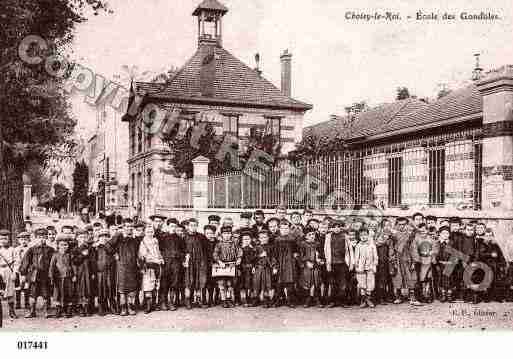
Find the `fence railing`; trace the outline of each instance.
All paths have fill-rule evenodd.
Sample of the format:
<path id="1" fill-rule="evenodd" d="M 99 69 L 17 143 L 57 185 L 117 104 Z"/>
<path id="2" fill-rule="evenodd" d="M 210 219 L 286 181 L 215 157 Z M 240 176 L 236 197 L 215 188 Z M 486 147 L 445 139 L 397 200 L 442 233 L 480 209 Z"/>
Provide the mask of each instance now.
<path id="1" fill-rule="evenodd" d="M 238 171 L 216 176 L 210 176 L 208 182 L 208 204 L 210 208 L 273 208 L 280 204 L 290 208 L 303 208 L 326 209 L 373 205 L 384 208 L 414 205 L 427 205 L 431 207 L 442 207 L 448 204 L 480 210 L 481 204 L 482 146 L 479 129 L 452 134 L 357 150 L 293 164 L 283 162 L 268 170 L 259 169 L 251 172 Z"/>
<path id="2" fill-rule="evenodd" d="M 156 200 L 157 205 L 161 206 L 163 204 L 170 207 L 177 208 L 192 208 L 193 179 L 181 179 L 173 182 L 169 182 L 164 184 L 162 189 L 158 192 L 159 196 Z"/>

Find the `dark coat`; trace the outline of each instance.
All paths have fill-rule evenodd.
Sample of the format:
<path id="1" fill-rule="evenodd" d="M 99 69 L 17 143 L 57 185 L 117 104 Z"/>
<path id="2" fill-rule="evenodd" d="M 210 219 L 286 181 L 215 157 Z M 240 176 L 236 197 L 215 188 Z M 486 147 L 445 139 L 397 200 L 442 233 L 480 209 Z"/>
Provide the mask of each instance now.
<path id="1" fill-rule="evenodd" d="M 278 236 L 274 244 L 274 256 L 277 263 L 278 271 L 278 276 L 277 280 L 279 284 L 294 284 L 297 276 L 296 270 L 297 269 L 295 256 L 298 252 L 296 237 L 290 234 L 286 236 Z"/>
<path id="2" fill-rule="evenodd" d="M 139 238 L 131 237 L 126 237 L 121 233 L 117 233 L 107 242 L 106 246 L 110 254 L 118 254 L 117 275 L 117 282 L 118 292 L 125 294 L 137 291 L 139 287 L 138 280 L 139 280 L 138 265 L 138 253 L 140 242 Z"/>
<path id="3" fill-rule="evenodd" d="M 28 249 L 23 258 L 19 270 L 22 275 L 26 276 L 29 283 L 44 282 L 48 282 L 48 278 L 51 258 L 55 252 L 55 250 L 47 245 L 38 245 Z"/>
<path id="4" fill-rule="evenodd" d="M 76 276 L 76 293 L 80 299 L 87 299 L 96 295 L 96 282 L 97 262 L 95 249 L 87 245 L 82 245 L 74 250 L 73 259 L 73 263 Z M 82 253 L 83 251 L 88 253 L 86 254 Z"/>
<path id="5" fill-rule="evenodd" d="M 206 244 L 207 239 L 201 233 L 187 233 L 185 236 L 185 255 L 189 255 L 189 259 L 188 266 L 185 270 L 185 287 L 193 289 L 200 289 L 205 288 L 207 280 L 207 273 L 209 266 L 210 260 L 207 255 Z"/>
<path id="6" fill-rule="evenodd" d="M 185 244 L 184 240 L 175 234 L 164 233 L 160 236 L 159 243 L 159 248 L 164 261 L 164 264 L 162 268 L 162 275 L 161 282 L 165 282 L 165 289 L 168 286 L 172 288 L 177 288 L 180 286 L 183 270 L 183 265 L 185 248 Z"/>

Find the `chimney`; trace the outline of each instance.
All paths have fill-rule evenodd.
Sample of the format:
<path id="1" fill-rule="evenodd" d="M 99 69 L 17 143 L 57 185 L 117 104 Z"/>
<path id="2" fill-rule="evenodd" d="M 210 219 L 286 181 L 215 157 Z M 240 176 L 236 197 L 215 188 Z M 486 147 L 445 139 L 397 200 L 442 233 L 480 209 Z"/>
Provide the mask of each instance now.
<path id="1" fill-rule="evenodd" d="M 286 97 L 291 97 L 291 70 L 292 54 L 288 52 L 288 48 L 280 55 L 281 65 L 281 91 Z"/>
<path id="2" fill-rule="evenodd" d="M 255 70 L 260 77 L 262 74 L 262 72 L 260 68 L 260 54 L 258 53 L 256 53 L 255 56 L 256 67 Z"/>

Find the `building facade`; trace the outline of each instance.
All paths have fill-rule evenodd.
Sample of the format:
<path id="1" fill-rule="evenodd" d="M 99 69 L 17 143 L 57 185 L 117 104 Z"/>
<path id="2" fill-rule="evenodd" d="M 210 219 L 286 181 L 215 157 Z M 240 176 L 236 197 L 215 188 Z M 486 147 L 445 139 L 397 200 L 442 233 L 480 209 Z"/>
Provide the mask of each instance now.
<path id="1" fill-rule="evenodd" d="M 88 142 L 89 148 L 89 158 L 88 162 L 89 172 L 89 192 L 95 199 L 95 212 L 104 211 L 114 211 L 122 213 L 128 213 L 128 155 L 129 148 L 128 143 L 128 124 L 121 121 L 121 114 L 111 107 L 104 104 L 99 104 L 96 108 L 96 130 Z"/>
<path id="2" fill-rule="evenodd" d="M 187 128 L 206 120 L 213 125 L 217 135 L 231 135 L 236 137 L 242 142 L 248 139 L 253 129 L 260 129 L 274 136 L 279 140 L 282 152 L 287 153 L 301 137 L 304 114 L 313 106 L 291 98 L 292 78 L 292 55 L 286 50 L 280 56 L 282 69 L 281 90 L 264 78 L 258 66 L 258 55 L 256 68 L 251 68 L 238 59 L 222 46 L 223 33 L 222 20 L 229 10 L 216 0 L 204 0 L 194 11 L 192 15 L 197 18 L 198 30 L 198 47 L 196 53 L 165 84 L 137 82 L 132 85 L 132 99 L 136 96 L 141 99 L 140 109 L 149 104 L 155 105 L 166 111 L 177 111 L 182 128 Z M 166 172 L 170 156 L 167 146 L 158 135 L 145 133 L 140 111 L 135 115 L 125 114 L 124 119 L 129 125 L 129 200 L 132 213 L 145 217 L 159 207 L 178 205 L 191 206 L 191 197 L 181 201 L 178 197 L 182 191 L 179 186 L 185 185 L 190 197 L 191 190 L 190 185 L 179 181 Z"/>
<path id="3" fill-rule="evenodd" d="M 327 181 L 334 181 L 333 188 L 341 189 L 350 203 L 362 205 L 373 204 L 383 208 L 428 208 L 434 213 L 458 214 L 457 210 L 485 211 L 504 214 L 513 211 L 512 173 L 513 165 L 513 66 L 504 66 L 479 77 L 467 87 L 456 90 L 437 100 L 429 103 L 414 99 L 408 99 L 380 106 L 361 113 L 349 121 L 346 117 L 335 116 L 329 121 L 305 128 L 303 135 L 317 138 L 337 136 L 346 143 L 348 150 L 342 154 L 335 154 L 326 161 L 328 170 L 332 170 L 331 174 L 326 174 Z"/>

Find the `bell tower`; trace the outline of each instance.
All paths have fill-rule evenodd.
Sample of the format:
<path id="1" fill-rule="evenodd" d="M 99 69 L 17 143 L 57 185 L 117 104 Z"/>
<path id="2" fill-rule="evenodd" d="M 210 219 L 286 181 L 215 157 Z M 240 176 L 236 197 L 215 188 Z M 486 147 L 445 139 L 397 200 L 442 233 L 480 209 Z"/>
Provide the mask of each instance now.
<path id="1" fill-rule="evenodd" d="M 228 12 L 228 8 L 227 8 L 217 0 L 204 0 L 194 11 L 192 15 L 198 17 L 198 46 L 205 44 L 217 44 L 218 46 L 222 46 L 222 17 Z"/>

